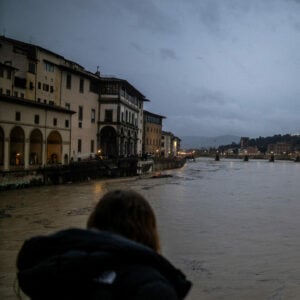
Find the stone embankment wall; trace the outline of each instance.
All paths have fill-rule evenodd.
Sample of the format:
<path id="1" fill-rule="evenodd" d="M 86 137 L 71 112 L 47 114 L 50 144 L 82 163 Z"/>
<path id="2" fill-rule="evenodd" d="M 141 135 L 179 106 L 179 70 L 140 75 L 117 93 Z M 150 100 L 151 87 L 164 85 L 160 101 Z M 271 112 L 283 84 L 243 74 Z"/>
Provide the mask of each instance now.
<path id="1" fill-rule="evenodd" d="M 35 186 L 39 186 L 44 185 L 43 175 L 35 171 L 16 171 L 14 172 L 3 172 L 0 176 L 0 191 L 12 189 L 16 189 Z"/>
<path id="2" fill-rule="evenodd" d="M 155 172 L 164 170 L 168 169 L 172 169 L 181 168 L 185 163 L 185 159 L 181 159 L 177 160 L 173 159 L 165 159 L 161 160 L 158 160 L 154 162 L 153 171 Z"/>
<path id="3" fill-rule="evenodd" d="M 163 159 L 159 159 L 144 161 L 140 161 L 136 158 L 129 158 L 127 159 L 121 159 L 101 161 L 89 161 L 71 164 L 67 166 L 61 166 L 57 165 L 49 167 L 41 168 L 37 170 L 27 171 L 3 172 L 0 175 L 0 191 L 45 185 L 58 184 L 62 184 L 68 182 L 78 182 L 93 179 L 117 178 L 134 176 L 144 174 L 170 169 L 181 168 L 184 164 L 186 160 Z"/>

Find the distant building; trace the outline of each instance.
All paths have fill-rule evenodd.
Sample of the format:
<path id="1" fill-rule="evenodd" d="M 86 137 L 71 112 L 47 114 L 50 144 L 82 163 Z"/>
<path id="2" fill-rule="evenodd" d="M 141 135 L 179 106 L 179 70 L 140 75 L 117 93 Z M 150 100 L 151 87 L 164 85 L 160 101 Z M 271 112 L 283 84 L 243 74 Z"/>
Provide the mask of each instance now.
<path id="1" fill-rule="evenodd" d="M 260 154 L 260 152 L 256 146 L 254 147 L 249 146 L 247 147 L 241 148 L 240 152 L 241 154 L 254 155 Z"/>
<path id="2" fill-rule="evenodd" d="M 278 143 L 274 144 L 269 144 L 267 148 L 267 152 L 271 153 L 272 152 L 276 154 L 282 154 L 287 153 L 291 151 L 291 145 L 287 143 Z"/>
<path id="3" fill-rule="evenodd" d="M 173 155 L 172 148 L 172 140 L 174 136 L 171 132 L 162 131 L 161 144 L 161 156 L 165 157 L 169 157 Z"/>
<path id="4" fill-rule="evenodd" d="M 181 147 L 181 139 L 179 137 L 175 136 L 172 139 L 172 150 L 171 150 L 174 156 L 177 156 L 177 154 Z"/>
<path id="5" fill-rule="evenodd" d="M 161 155 L 161 151 L 162 129 L 162 120 L 166 117 L 147 111 L 144 110 L 143 115 L 144 113 L 144 125 L 143 150 L 143 154 L 147 153 L 152 155 L 159 156 Z"/>

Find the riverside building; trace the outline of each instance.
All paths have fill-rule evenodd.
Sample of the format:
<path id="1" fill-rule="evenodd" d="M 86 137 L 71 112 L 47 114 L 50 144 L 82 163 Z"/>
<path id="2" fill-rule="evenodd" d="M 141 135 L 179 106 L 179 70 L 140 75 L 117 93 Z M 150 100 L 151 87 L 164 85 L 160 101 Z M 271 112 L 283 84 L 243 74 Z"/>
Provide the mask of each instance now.
<path id="1" fill-rule="evenodd" d="M 49 164 L 67 164 L 72 160 L 77 160 L 100 154 L 106 156 L 129 156 L 142 154 L 143 122 L 143 102 L 147 101 L 144 95 L 124 79 L 101 77 L 98 69 L 95 74 L 86 70 L 80 65 L 42 47 L 1 36 L 0 41 L 0 170 L 7 171 L 17 169 L 32 169 Z"/>
<path id="2" fill-rule="evenodd" d="M 109 155 L 126 157 L 131 156 L 142 155 L 143 121 L 143 102 L 148 101 L 142 93 L 125 80 L 108 77 L 102 77 L 101 80 L 100 106 L 99 127 L 99 133 L 100 147 L 103 155 L 105 156 Z"/>
<path id="3" fill-rule="evenodd" d="M 144 113 L 144 122 L 143 153 L 144 153 L 150 154 L 156 156 L 161 156 L 161 149 L 162 133 L 162 120 L 167 117 L 144 110 L 143 115 Z"/>
<path id="4" fill-rule="evenodd" d="M 181 139 L 177 137 L 171 132 L 162 131 L 161 150 L 161 156 L 166 157 L 172 157 L 177 156 L 177 154 L 180 149 L 180 145 Z"/>

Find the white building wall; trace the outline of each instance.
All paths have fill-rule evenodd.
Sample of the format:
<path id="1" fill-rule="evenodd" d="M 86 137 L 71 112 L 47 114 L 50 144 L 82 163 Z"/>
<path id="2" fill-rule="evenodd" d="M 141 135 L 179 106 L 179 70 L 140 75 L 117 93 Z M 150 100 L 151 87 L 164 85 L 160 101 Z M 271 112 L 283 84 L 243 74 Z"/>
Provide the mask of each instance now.
<path id="1" fill-rule="evenodd" d="M 30 135 L 34 129 L 38 129 L 42 135 L 43 150 L 42 157 L 42 165 L 46 164 L 49 158 L 47 152 L 47 140 L 51 132 L 57 131 L 61 137 L 62 141 L 62 146 L 61 159 L 60 163 L 64 163 L 63 159 L 66 154 L 70 158 L 71 145 L 70 140 L 70 127 L 66 127 L 65 121 L 68 120 L 69 124 L 71 120 L 71 114 L 41 108 L 32 106 L 26 106 L 19 104 L 0 101 L 0 125 L 4 132 L 4 137 L 5 143 L 4 152 L 5 160 L 3 170 L 10 170 L 10 164 L 9 160 L 10 154 L 10 138 L 11 132 L 16 126 L 21 127 L 24 132 L 25 138 L 24 169 L 28 169 L 30 167 L 29 160 L 29 154 Z M 16 112 L 21 112 L 21 117 L 20 121 L 16 121 Z M 35 124 L 35 115 L 39 115 L 39 124 Z M 52 124 L 54 117 L 57 121 L 57 125 Z"/>
<path id="2" fill-rule="evenodd" d="M 71 110 L 77 112 L 72 116 L 71 127 L 72 128 L 71 135 L 71 155 L 75 160 L 79 158 L 87 158 L 90 154 L 94 155 L 97 151 L 97 136 L 99 100 L 99 95 L 90 91 L 90 82 L 89 78 L 73 73 L 64 70 L 62 73 L 61 98 L 61 106 L 65 108 L 68 104 Z M 67 74 L 71 74 L 71 87 L 69 90 L 66 85 L 67 81 Z M 80 92 L 80 80 L 82 77 L 84 81 L 84 86 L 83 93 Z M 79 107 L 82 107 L 83 113 L 82 120 L 79 119 Z M 95 110 L 95 118 L 92 120 L 92 110 Z M 81 141 L 81 152 L 78 148 L 79 141 Z M 93 140 L 94 149 L 90 148 Z"/>
<path id="3" fill-rule="evenodd" d="M 50 53 L 38 50 L 37 54 L 38 58 L 38 61 L 36 69 L 36 100 L 45 103 L 53 103 L 56 105 L 60 105 L 60 94 L 61 72 L 59 66 L 64 59 Z M 46 68 L 45 64 L 53 64 L 53 69 L 50 70 Z M 46 90 L 46 86 L 49 86 L 48 90 Z"/>

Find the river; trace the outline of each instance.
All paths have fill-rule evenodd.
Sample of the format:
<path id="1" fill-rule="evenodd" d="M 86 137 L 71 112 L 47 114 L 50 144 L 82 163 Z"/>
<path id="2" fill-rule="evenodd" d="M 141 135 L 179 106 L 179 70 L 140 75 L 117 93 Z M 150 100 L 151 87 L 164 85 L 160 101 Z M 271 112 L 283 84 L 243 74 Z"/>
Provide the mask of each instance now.
<path id="1" fill-rule="evenodd" d="M 0 299 L 17 299 L 13 289 L 16 276 L 15 262 L 18 251 L 26 238 L 40 234 L 45 234 L 69 227 L 84 227 L 88 216 L 96 202 L 106 191 L 118 188 L 131 188 L 143 194 L 150 202 L 156 213 L 162 244 L 163 254 L 174 264 L 184 272 L 193 283 L 193 287 L 186 300 L 213 299 L 252 299 L 300 299 L 300 176 L 300 163 L 277 161 L 273 163 L 262 160 L 252 160 L 248 162 L 222 159 L 217 162 L 212 159 L 199 158 L 194 162 L 189 162 L 181 169 L 165 171 L 173 177 L 154 179 L 143 179 L 131 178 L 103 181 L 92 181 L 76 184 L 49 186 L 0 193 Z"/>

